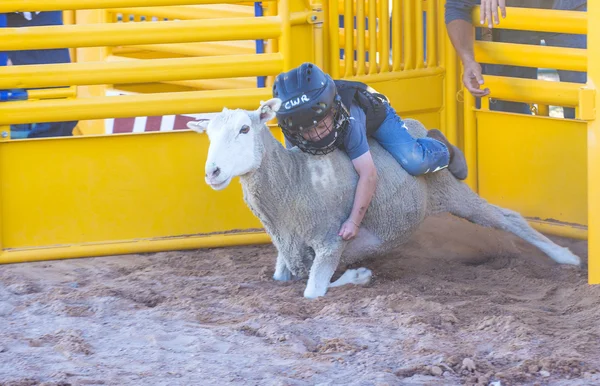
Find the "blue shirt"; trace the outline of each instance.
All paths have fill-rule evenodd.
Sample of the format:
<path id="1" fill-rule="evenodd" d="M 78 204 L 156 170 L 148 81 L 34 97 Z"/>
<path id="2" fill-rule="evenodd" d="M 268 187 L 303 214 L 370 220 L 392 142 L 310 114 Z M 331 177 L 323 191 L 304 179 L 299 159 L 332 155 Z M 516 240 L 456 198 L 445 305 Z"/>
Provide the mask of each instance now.
<path id="1" fill-rule="evenodd" d="M 353 103 L 350 107 L 350 121 L 348 131 L 344 140 L 344 149 L 352 161 L 369 151 L 369 146 L 367 141 L 366 126 L 366 117 L 364 111 L 357 104 Z"/>
<path id="2" fill-rule="evenodd" d="M 508 0 L 506 5 L 510 7 L 537 8 L 545 9 L 568 10 L 575 10 L 582 7 L 587 4 L 587 0 Z M 459 19 L 471 22 L 471 11 L 473 7 L 480 4 L 480 0 L 447 0 L 445 4 L 445 20 L 446 24 L 450 23 L 451 21 Z"/>

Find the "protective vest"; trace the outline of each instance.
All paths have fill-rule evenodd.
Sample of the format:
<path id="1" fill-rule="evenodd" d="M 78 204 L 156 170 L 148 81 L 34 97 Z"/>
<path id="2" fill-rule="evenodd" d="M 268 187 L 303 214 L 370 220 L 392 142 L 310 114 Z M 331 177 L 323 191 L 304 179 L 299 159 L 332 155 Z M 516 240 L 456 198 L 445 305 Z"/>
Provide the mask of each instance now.
<path id="1" fill-rule="evenodd" d="M 387 98 L 380 94 L 369 92 L 366 84 L 360 82 L 341 80 L 335 80 L 334 82 L 343 104 L 349 110 L 352 102 L 354 102 L 363 109 L 366 117 L 366 126 L 367 136 L 375 132 L 386 118 L 386 110 L 385 105 Z"/>

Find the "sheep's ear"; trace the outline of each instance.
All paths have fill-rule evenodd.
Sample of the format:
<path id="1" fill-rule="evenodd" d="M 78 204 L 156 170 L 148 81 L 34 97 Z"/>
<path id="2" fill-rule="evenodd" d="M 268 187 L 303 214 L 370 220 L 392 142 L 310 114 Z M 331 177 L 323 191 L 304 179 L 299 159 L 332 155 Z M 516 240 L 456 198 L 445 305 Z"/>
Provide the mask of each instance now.
<path id="1" fill-rule="evenodd" d="M 201 120 L 191 121 L 187 122 L 187 127 L 192 130 L 198 133 L 204 133 L 210 121 L 209 119 L 199 119 Z"/>
<path id="2" fill-rule="evenodd" d="M 262 102 L 258 110 L 259 117 L 261 125 L 275 118 L 277 112 L 281 106 L 282 102 L 280 98 L 273 98 L 265 102 Z"/>

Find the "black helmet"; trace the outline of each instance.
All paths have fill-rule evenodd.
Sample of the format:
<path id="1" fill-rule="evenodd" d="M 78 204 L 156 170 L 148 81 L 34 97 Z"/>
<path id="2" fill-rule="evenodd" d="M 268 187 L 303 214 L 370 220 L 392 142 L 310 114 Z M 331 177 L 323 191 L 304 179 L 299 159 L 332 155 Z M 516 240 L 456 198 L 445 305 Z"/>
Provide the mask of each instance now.
<path id="1" fill-rule="evenodd" d="M 348 125 L 349 114 L 341 102 L 341 97 L 337 94 L 336 86 L 332 78 L 315 65 L 311 63 L 303 63 L 302 65 L 287 72 L 279 74 L 275 80 L 273 87 L 273 96 L 282 100 L 282 104 L 276 115 L 278 123 L 287 139 L 302 150 L 314 154 L 326 154 L 332 151 L 341 144 Z M 328 116 L 333 111 L 333 127 L 329 133 L 317 141 L 310 141 L 303 138 L 302 133 L 312 129 Z"/>

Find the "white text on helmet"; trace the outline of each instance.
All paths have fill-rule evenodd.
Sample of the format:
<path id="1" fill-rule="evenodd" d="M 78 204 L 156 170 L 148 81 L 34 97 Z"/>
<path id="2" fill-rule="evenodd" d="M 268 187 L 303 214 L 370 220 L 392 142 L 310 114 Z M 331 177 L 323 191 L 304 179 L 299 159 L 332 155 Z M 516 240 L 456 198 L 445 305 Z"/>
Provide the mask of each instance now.
<path id="1" fill-rule="evenodd" d="M 287 101 L 284 105 L 284 107 L 287 109 L 291 109 L 289 108 L 294 107 L 302 103 L 308 102 L 310 100 L 304 93 L 302 96 L 292 100 Z"/>

